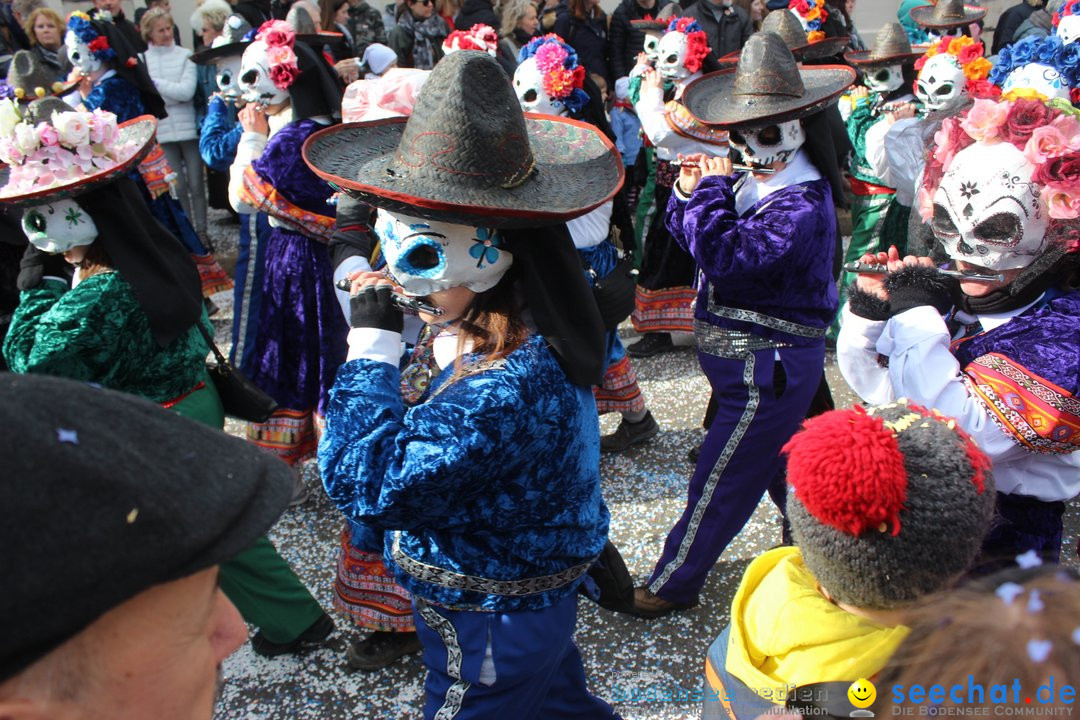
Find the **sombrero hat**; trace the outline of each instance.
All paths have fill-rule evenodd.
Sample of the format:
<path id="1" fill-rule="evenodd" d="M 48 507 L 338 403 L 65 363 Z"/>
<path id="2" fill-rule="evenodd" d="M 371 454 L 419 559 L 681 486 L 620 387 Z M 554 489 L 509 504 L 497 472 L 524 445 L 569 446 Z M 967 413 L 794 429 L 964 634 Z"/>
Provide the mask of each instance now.
<path id="1" fill-rule="evenodd" d="M 253 28 L 243 16 L 234 13 L 226 19 L 221 33 L 210 48 L 205 48 L 192 54 L 189 58 L 193 63 L 204 65 L 224 57 L 243 54 L 244 50 L 250 43 L 254 37 Z"/>
<path id="2" fill-rule="evenodd" d="M 844 58 L 850 63 L 859 67 L 864 68 L 913 63 L 924 54 L 927 48 L 920 46 L 913 48 L 903 26 L 895 22 L 884 25 L 877 33 L 873 50 L 848 52 L 844 54 Z"/>
<path id="3" fill-rule="evenodd" d="M 855 81 L 855 72 L 847 66 L 828 65 L 800 67 L 780 36 L 771 32 L 759 32 L 751 36 L 744 47 L 737 67 L 708 74 L 689 84 L 681 100 L 692 115 L 705 124 L 730 128 L 755 127 L 792 120 L 814 114 L 830 104 Z"/>
<path id="4" fill-rule="evenodd" d="M 78 80 L 66 81 L 57 81 L 53 75 L 39 60 L 36 54 L 27 50 L 19 50 L 13 57 L 9 66 L 6 82 L 18 102 L 27 103 L 51 95 L 56 96 L 68 93 L 78 85 Z"/>
<path id="5" fill-rule="evenodd" d="M 113 180 L 133 169 L 152 147 L 157 121 L 152 115 L 144 115 L 115 126 L 115 116 L 110 113 L 90 113 L 75 111 L 57 99 L 47 98 L 30 103 L 30 119 L 52 128 L 52 135 L 59 137 L 48 153 L 40 152 L 52 142 L 42 139 L 43 125 L 22 123 L 37 133 L 39 146 L 18 157 L 4 157 L 5 164 L 0 171 L 0 203 L 15 205 L 39 204 L 47 199 L 56 199 L 73 196 Z M 93 157 L 84 171 L 74 160 L 80 147 L 91 147 Z M 75 124 L 54 124 L 54 111 L 77 116 L 69 119 L 82 123 L 86 132 L 80 131 Z M 90 132 L 105 132 L 105 139 L 98 143 L 90 143 Z M 77 144 L 65 141 L 66 136 L 84 134 L 86 138 Z M 104 123 L 100 130 L 96 129 L 98 123 Z"/>
<path id="6" fill-rule="evenodd" d="M 499 63 L 484 52 L 462 51 L 447 56 L 435 66 L 420 93 L 411 116 L 332 126 L 309 137 L 302 149 L 303 158 L 316 174 L 344 191 L 370 205 L 447 222 L 508 228 L 555 224 L 584 214 L 612 198 L 624 181 L 624 169 L 612 142 L 592 125 L 554 116 L 523 113 Z"/>
<path id="7" fill-rule="evenodd" d="M 842 52 L 849 45 L 850 37 L 846 35 L 826 38 L 812 43 L 808 42 L 806 32 L 792 11 L 782 10 L 769 13 L 763 21 L 760 30 L 764 32 L 773 32 L 780 36 L 791 51 L 797 62 L 806 62 L 834 56 Z M 717 59 L 722 68 L 737 65 L 741 51 L 735 51 Z"/>
<path id="8" fill-rule="evenodd" d="M 673 2 L 662 8 L 655 18 L 647 16 L 641 19 L 632 19 L 629 23 L 635 28 L 642 31 L 647 31 L 662 32 L 666 31 L 672 19 L 680 16 L 680 9 L 677 3 Z"/>
<path id="9" fill-rule="evenodd" d="M 912 20 L 921 26 L 934 29 L 946 29 L 962 27 L 981 19 L 987 14 L 987 8 L 976 5 L 969 5 L 960 0 L 938 0 L 937 4 L 930 6 L 923 6 L 912 9 L 910 13 Z"/>

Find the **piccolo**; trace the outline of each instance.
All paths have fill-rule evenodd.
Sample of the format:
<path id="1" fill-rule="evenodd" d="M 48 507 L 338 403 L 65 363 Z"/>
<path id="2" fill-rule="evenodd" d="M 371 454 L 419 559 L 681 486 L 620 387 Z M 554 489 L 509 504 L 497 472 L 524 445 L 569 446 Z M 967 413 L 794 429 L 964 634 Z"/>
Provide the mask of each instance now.
<path id="1" fill-rule="evenodd" d="M 391 296 L 391 302 L 400 309 L 419 313 L 422 312 L 436 316 L 441 316 L 445 311 L 441 308 L 432 306 L 392 291 Z M 335 283 L 336 288 L 346 292 L 350 290 L 352 284 L 350 279 L 344 278 Z"/>
<path id="2" fill-rule="evenodd" d="M 957 270 L 937 269 L 940 274 L 965 280 L 983 282 L 999 282 L 1005 279 L 1002 274 L 986 274 L 971 270 Z M 889 271 L 885 265 L 875 264 L 865 264 L 857 262 L 849 262 L 844 264 L 843 268 L 846 272 L 869 274 L 887 274 Z"/>
<path id="3" fill-rule="evenodd" d="M 776 172 L 775 169 L 767 167 L 758 167 L 736 163 L 731 166 L 734 171 L 755 173 L 762 174 L 772 174 Z M 670 166 L 679 167 L 695 168 L 700 166 L 698 162 L 694 161 L 685 161 L 675 160 L 670 162 Z"/>

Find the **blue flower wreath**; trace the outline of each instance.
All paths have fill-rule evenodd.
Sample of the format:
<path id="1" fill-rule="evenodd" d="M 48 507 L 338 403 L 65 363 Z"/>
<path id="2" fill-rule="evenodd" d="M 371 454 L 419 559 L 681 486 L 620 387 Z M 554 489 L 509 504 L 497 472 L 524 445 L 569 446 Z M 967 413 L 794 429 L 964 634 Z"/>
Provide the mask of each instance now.
<path id="1" fill-rule="evenodd" d="M 75 34 L 78 39 L 89 47 L 92 55 L 98 60 L 103 62 L 117 58 L 115 50 L 108 43 L 107 36 L 98 30 L 92 21 L 84 14 L 78 11 L 73 13 L 68 17 L 67 29 Z"/>
<path id="2" fill-rule="evenodd" d="M 1001 50 L 996 62 L 989 75 L 988 81 L 1001 88 L 1011 71 L 1031 63 L 1040 63 L 1053 68 L 1058 71 L 1069 88 L 1080 87 L 1080 43 L 1076 42 L 1065 45 L 1058 35 L 1051 35 L 1045 38 L 1028 37 Z"/>
<path id="3" fill-rule="evenodd" d="M 562 62 L 565 69 L 572 71 L 579 65 L 577 53 L 573 48 L 561 40 L 557 35 L 550 34 L 533 39 L 519 50 L 518 64 L 534 56 L 539 48 L 546 44 L 555 43 L 561 46 L 566 52 L 568 57 Z M 572 117 L 578 117 L 590 99 L 588 94 L 580 88 L 575 88 L 568 96 L 559 99 Z"/>

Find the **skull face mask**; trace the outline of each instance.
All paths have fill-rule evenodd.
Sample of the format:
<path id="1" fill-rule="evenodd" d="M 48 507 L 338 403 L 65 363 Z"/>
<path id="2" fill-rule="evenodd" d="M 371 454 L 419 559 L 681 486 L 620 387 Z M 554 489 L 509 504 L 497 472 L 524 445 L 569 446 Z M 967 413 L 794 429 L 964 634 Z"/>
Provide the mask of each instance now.
<path id="1" fill-rule="evenodd" d="M 658 43 L 656 65 L 658 72 L 665 78 L 673 80 L 680 80 L 692 74 L 686 66 L 688 39 L 685 33 L 677 31 L 666 32 Z"/>
<path id="2" fill-rule="evenodd" d="M 1034 167 L 1020 150 L 1007 141 L 993 144 L 976 143 L 957 153 L 934 195 L 932 230 L 950 257 L 991 270 L 999 271 L 1026 267 L 1040 253 L 1050 219 L 1042 206 L 1039 186 L 1030 181 Z"/>
<path id="3" fill-rule="evenodd" d="M 740 152 L 745 162 L 760 167 L 767 166 L 779 161 L 788 162 L 806 141 L 805 133 L 799 119 L 752 130 L 729 130 L 729 139 L 730 145 Z"/>
<path id="4" fill-rule="evenodd" d="M 555 115 L 565 115 L 567 110 L 564 104 L 559 100 L 551 97 L 544 88 L 543 74 L 538 67 L 535 57 L 530 57 L 520 63 L 514 74 L 513 85 L 523 111 Z"/>
<path id="5" fill-rule="evenodd" d="M 242 93 L 238 80 L 241 70 L 241 56 L 233 55 L 215 60 L 215 79 L 219 90 L 224 97 L 231 99 L 238 99 Z"/>
<path id="6" fill-rule="evenodd" d="M 256 102 L 266 105 L 277 105 L 289 99 L 289 90 L 278 88 L 271 78 L 270 73 L 271 62 L 268 56 L 268 46 L 264 41 L 258 40 L 251 43 L 244 52 L 241 62 L 239 80 L 239 88 L 244 99 L 250 102 Z"/>
<path id="7" fill-rule="evenodd" d="M 1062 39 L 1063 44 L 1067 45 L 1080 39 L 1080 15 L 1073 14 L 1062 17 L 1055 33 Z"/>
<path id="8" fill-rule="evenodd" d="M 661 32 L 654 30 L 646 30 L 644 39 L 643 50 L 651 63 L 655 64 L 657 60 L 659 52 L 659 46 L 662 36 Z"/>
<path id="9" fill-rule="evenodd" d="M 64 253 L 74 247 L 92 244 L 98 235 L 98 231 L 92 219 L 73 199 L 63 199 L 51 203 L 34 206 L 25 210 L 22 219 L 22 228 L 30 243 L 42 251 L 55 254 Z"/>
<path id="10" fill-rule="evenodd" d="M 1002 94 L 1006 95 L 1015 90 L 1033 90 L 1049 100 L 1055 98 L 1070 100 L 1070 88 L 1059 72 L 1052 67 L 1038 63 L 1030 63 L 1011 71 L 1002 86 Z"/>
<path id="11" fill-rule="evenodd" d="M 964 91 L 967 82 L 964 72 L 956 57 L 947 53 L 941 53 L 928 59 L 919 73 L 916 85 L 916 95 L 927 110 L 939 110 Z"/>
<path id="12" fill-rule="evenodd" d="M 390 272 L 408 296 L 421 296 L 456 287 L 465 287 L 478 294 L 495 286 L 513 263 L 512 255 L 502 249 L 500 235 L 495 229 L 472 227 L 413 217 L 379 209 L 375 226 Z"/>
<path id="13" fill-rule="evenodd" d="M 864 80 L 866 86 L 871 92 L 886 95 L 890 94 L 901 87 L 903 83 L 903 73 L 901 65 L 892 65 L 868 69 L 865 73 Z"/>
<path id="14" fill-rule="evenodd" d="M 67 52 L 68 58 L 77 69 L 84 75 L 89 75 L 101 69 L 102 65 L 101 61 L 95 58 L 87 43 L 82 42 L 75 33 L 69 30 L 65 32 L 64 41 Z"/>

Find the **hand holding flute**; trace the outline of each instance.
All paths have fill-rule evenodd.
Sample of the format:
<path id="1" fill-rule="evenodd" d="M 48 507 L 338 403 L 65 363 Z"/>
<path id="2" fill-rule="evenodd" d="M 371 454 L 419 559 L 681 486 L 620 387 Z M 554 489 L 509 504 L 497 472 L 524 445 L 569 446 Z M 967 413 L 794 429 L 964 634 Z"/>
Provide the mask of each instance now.
<path id="1" fill-rule="evenodd" d="M 390 302 L 399 309 L 403 311 L 415 314 L 422 312 L 435 316 L 441 316 L 444 312 L 442 308 L 432 306 L 415 299 L 396 292 L 391 292 L 390 298 Z M 353 282 L 350 278 L 344 278 L 335 283 L 336 288 L 349 293 L 352 288 Z"/>

